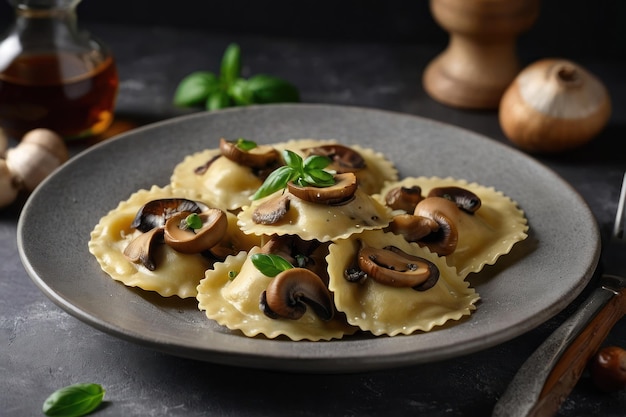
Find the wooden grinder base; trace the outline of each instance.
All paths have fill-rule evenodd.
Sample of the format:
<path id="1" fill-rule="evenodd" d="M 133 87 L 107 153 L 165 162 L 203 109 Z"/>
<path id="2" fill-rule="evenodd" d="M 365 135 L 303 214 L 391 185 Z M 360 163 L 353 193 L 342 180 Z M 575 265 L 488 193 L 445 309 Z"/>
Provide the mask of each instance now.
<path id="1" fill-rule="evenodd" d="M 518 36 L 530 28 L 538 16 L 540 0 L 430 0 L 431 12 L 437 23 L 449 33 L 449 43 L 446 49 L 428 64 L 423 75 L 423 86 L 427 93 L 434 99 L 446 105 L 454 107 L 473 109 L 494 109 L 498 107 L 501 96 L 521 69 L 516 52 L 516 41 Z"/>

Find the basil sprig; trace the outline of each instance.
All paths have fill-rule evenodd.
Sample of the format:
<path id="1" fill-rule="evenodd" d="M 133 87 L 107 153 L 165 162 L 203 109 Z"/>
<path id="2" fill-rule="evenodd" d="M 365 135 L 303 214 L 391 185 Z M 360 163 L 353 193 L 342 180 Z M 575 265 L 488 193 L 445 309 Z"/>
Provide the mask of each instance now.
<path id="1" fill-rule="evenodd" d="M 280 273 L 286 270 L 293 268 L 293 265 L 281 256 L 273 254 L 264 254 L 259 253 L 251 255 L 251 260 L 254 266 L 262 273 L 266 276 L 270 277 L 274 277 Z"/>
<path id="2" fill-rule="evenodd" d="M 335 184 L 333 173 L 323 170 L 329 165 L 331 161 L 328 157 L 317 155 L 312 155 L 303 160 L 302 157 L 290 150 L 283 150 L 283 157 L 287 164 L 278 168 L 270 173 L 264 182 L 251 198 L 253 200 L 259 199 L 286 187 L 288 182 L 292 181 L 298 185 L 303 187 L 308 186 L 327 187 Z"/>
<path id="3" fill-rule="evenodd" d="M 298 89 L 292 84 L 278 77 L 265 74 L 260 74 L 247 78 L 241 77 L 241 53 L 239 45 L 233 43 L 227 47 L 222 58 L 219 76 L 209 71 L 196 71 L 183 78 L 178 85 L 174 95 L 173 101 L 176 106 L 183 107 L 199 107 L 203 106 L 208 110 L 212 110 L 235 106 L 285 102 L 298 102 L 300 98 Z"/>
<path id="4" fill-rule="evenodd" d="M 102 402 L 105 392 L 101 385 L 93 383 L 77 383 L 79 384 L 70 385 L 60 389 L 51 394 L 45 401 L 42 408 L 43 413 L 47 416 L 54 417 L 78 417 L 86 415 L 97 408 Z"/>

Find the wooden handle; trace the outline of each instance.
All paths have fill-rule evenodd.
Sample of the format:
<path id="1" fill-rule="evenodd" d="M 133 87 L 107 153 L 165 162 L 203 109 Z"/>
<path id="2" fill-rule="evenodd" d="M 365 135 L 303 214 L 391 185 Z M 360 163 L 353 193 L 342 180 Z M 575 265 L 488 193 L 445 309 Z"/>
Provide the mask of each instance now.
<path id="1" fill-rule="evenodd" d="M 548 376 L 536 407 L 541 413 L 531 415 L 547 415 L 546 410 L 555 415 L 560 405 L 576 384 L 585 369 L 588 362 L 598 350 L 612 328 L 623 316 L 626 300 L 626 290 L 622 290 L 605 305 L 564 352 Z"/>

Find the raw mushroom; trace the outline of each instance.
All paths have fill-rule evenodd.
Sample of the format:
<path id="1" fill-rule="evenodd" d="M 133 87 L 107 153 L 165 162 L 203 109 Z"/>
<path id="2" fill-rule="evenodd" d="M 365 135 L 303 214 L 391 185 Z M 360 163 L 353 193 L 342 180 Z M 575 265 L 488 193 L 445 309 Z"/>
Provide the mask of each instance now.
<path id="1" fill-rule="evenodd" d="M 235 163 L 245 166 L 258 169 L 266 167 L 273 164 L 279 160 L 279 153 L 272 146 L 266 145 L 259 145 L 249 150 L 243 150 L 234 142 L 228 141 L 222 137 L 220 140 L 220 150 L 223 155 Z"/>
<path id="2" fill-rule="evenodd" d="M 307 155 L 316 155 L 328 157 L 332 161 L 330 166 L 328 168 L 337 172 L 337 173 L 354 172 L 367 167 L 364 158 L 355 150 L 347 146 L 336 144 L 330 144 L 304 149 L 304 150 Z"/>
<path id="3" fill-rule="evenodd" d="M 0 207 L 5 207 L 9 205 L 16 199 L 19 192 L 19 187 L 9 169 L 4 159 L 0 159 Z"/>
<path id="4" fill-rule="evenodd" d="M 228 226 L 227 214 L 218 208 L 213 208 L 199 214 L 198 215 L 202 222 L 202 226 L 197 229 L 192 229 L 186 226 L 185 220 L 190 214 L 186 212 L 179 212 L 170 217 L 165 224 L 164 233 L 165 242 L 176 251 L 189 254 L 200 253 L 211 248 L 221 241 L 226 233 Z"/>
<path id="5" fill-rule="evenodd" d="M 455 202 L 460 209 L 471 214 L 475 213 L 481 207 L 481 199 L 471 191 L 461 187 L 451 186 L 447 187 L 438 187 L 431 189 L 427 196 L 428 197 L 443 197 Z"/>
<path id="6" fill-rule="evenodd" d="M 387 193 L 385 197 L 385 204 L 394 210 L 402 210 L 408 213 L 413 213 L 416 205 L 423 199 L 421 187 L 415 185 L 410 187 L 406 187 L 402 186 L 394 188 Z"/>
<path id="7" fill-rule="evenodd" d="M 378 282 L 384 285 L 395 287 L 409 287 L 419 291 L 424 291 L 433 287 L 439 279 L 439 270 L 436 265 L 424 258 L 411 255 L 393 246 L 389 246 L 381 249 L 363 245 L 358 253 L 358 265 L 361 270 Z"/>
<path id="8" fill-rule="evenodd" d="M 147 203 L 139 209 L 131 225 L 134 228 L 143 232 L 146 232 L 156 227 L 163 227 L 169 218 L 179 212 L 198 213 L 209 208 L 205 204 L 182 198 L 166 198 L 162 199 L 153 200 Z"/>
<path id="9" fill-rule="evenodd" d="M 156 263 L 152 255 L 156 244 L 163 243 L 164 227 L 156 227 L 138 236 L 129 243 L 123 252 L 127 259 L 135 263 L 140 263 L 150 271 L 154 271 L 156 268 Z"/>
<path id="10" fill-rule="evenodd" d="M 27 132 L 16 147 L 8 149 L 6 153 L 6 163 L 9 170 L 16 179 L 20 187 L 28 192 L 32 192 L 50 173 L 67 161 L 69 157 L 67 148 L 64 141 L 59 135 L 52 131 L 47 129 L 39 128 Z"/>
<path id="11" fill-rule="evenodd" d="M 306 187 L 299 186 L 292 182 L 288 182 L 287 186 L 291 194 L 303 200 L 315 203 L 322 204 L 335 205 L 344 204 L 351 201 L 357 189 L 358 183 L 356 175 L 348 172 L 349 173 L 337 174 L 334 176 L 335 180 L 335 184 L 327 187 L 305 186 Z"/>
<path id="12" fill-rule="evenodd" d="M 261 295 L 259 304 L 262 311 L 270 318 L 284 318 L 296 320 L 302 317 L 306 311 L 307 307 L 311 308 L 320 319 L 327 321 L 334 317 L 334 306 L 331 293 L 318 275 L 308 269 L 295 267 L 285 270 L 274 277 L 265 291 Z"/>
<path id="13" fill-rule="evenodd" d="M 429 197 L 419 202 L 413 215 L 430 218 L 439 224 L 439 229 L 435 232 L 422 238 L 419 243 L 425 245 L 432 251 L 442 256 L 449 255 L 455 251 L 458 240 L 458 226 L 459 216 L 463 213 L 453 201 L 447 199 L 442 197 Z"/>
<path id="14" fill-rule="evenodd" d="M 6 134 L 2 128 L 0 128 L 0 158 L 4 158 L 9 145 L 8 144 L 8 138 Z"/>

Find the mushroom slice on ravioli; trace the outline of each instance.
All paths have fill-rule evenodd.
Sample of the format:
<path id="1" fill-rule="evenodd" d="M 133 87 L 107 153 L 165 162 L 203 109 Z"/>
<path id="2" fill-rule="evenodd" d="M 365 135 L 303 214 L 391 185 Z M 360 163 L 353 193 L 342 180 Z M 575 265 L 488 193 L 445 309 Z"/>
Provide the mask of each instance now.
<path id="1" fill-rule="evenodd" d="M 327 168 L 338 173 L 352 172 L 356 175 L 361 189 L 368 194 L 378 193 L 387 181 L 398 181 L 398 171 L 394 164 L 381 153 L 369 148 L 354 144 L 350 145 L 344 145 L 333 139 L 296 139 L 274 145 L 280 151 L 287 149 L 297 153 L 304 158 L 311 155 L 319 155 L 331 158 L 331 165 Z"/>
<path id="2" fill-rule="evenodd" d="M 391 210 L 360 189 L 356 189 L 349 200 L 335 204 L 326 204 L 309 201 L 298 197 L 288 190 L 280 190 L 266 197 L 254 201 L 248 206 L 243 207 L 238 216 L 238 225 L 244 233 L 250 233 L 258 235 L 297 235 L 304 240 L 315 239 L 324 242 L 348 237 L 354 234 L 373 229 L 379 229 L 388 225 L 391 219 Z M 330 187 L 320 189 L 320 193 L 328 191 Z M 314 198 L 318 193 L 313 193 Z"/>
<path id="3" fill-rule="evenodd" d="M 528 222 L 524 213 L 512 199 L 492 187 L 488 187 L 454 178 L 422 177 L 407 177 L 400 181 L 387 183 L 380 193 L 373 197 L 394 209 L 394 217 L 387 230 L 404 236 L 409 241 L 415 242 L 422 246 L 427 246 L 433 251 L 445 257 L 449 266 L 454 266 L 462 277 L 482 270 L 485 265 L 493 265 L 503 255 L 509 253 L 515 244 L 527 238 Z"/>
<path id="4" fill-rule="evenodd" d="M 355 333 L 358 329 L 346 323 L 344 316 L 339 313 L 333 314 L 331 318 L 317 313 L 314 308 L 304 306 L 296 318 L 276 316 L 263 310 L 265 293 L 278 277 L 267 277 L 252 263 L 252 255 L 264 253 L 260 247 L 254 247 L 248 253 L 241 252 L 235 256 L 230 256 L 223 262 L 215 264 L 213 270 L 207 270 L 197 289 L 198 308 L 204 311 L 207 317 L 232 330 L 239 330 L 247 336 L 252 337 L 262 334 L 269 338 L 285 336 L 294 341 L 306 339 L 313 341 L 339 339 L 346 335 Z M 283 290 L 285 297 L 289 297 L 288 288 L 301 288 L 297 285 L 288 283 Z"/>
<path id="5" fill-rule="evenodd" d="M 377 336 L 384 335 L 410 334 L 419 331 L 429 331 L 450 321 L 469 316 L 476 308 L 475 304 L 480 296 L 457 274 L 455 269 L 446 264 L 445 259 L 416 244 L 407 242 L 401 236 L 377 230 L 364 232 L 349 239 L 339 240 L 329 246 L 328 264 L 329 288 L 334 294 L 336 308 L 344 313 L 349 323 Z"/>
<path id="6" fill-rule="evenodd" d="M 235 142 L 228 141 L 222 138 L 220 142 L 220 148 L 204 150 L 188 156 L 174 168 L 171 178 L 171 184 L 174 189 L 189 189 L 195 191 L 200 199 L 210 201 L 217 207 L 231 211 L 236 211 L 244 205 L 249 204 L 249 198 L 262 184 L 268 174 L 281 163 L 278 153 L 271 145 L 259 145 L 249 151 L 244 151 L 238 148 Z"/>
<path id="7" fill-rule="evenodd" d="M 179 190 L 174 192 L 170 185 L 162 188 L 154 186 L 148 190 L 139 190 L 102 217 L 91 233 L 88 248 L 95 257 L 103 271 L 111 277 L 127 286 L 155 292 L 165 297 L 176 295 L 181 298 L 195 297 L 197 293 L 196 287 L 206 271 L 217 260 L 223 260 L 227 255 L 248 249 L 258 243 L 261 238 L 244 235 L 236 226 L 236 217 L 219 209 L 212 209 L 200 201 L 194 200 L 194 196 Z M 180 227 L 181 221 L 192 213 L 197 214 L 200 222 L 197 230 L 186 230 Z"/>

